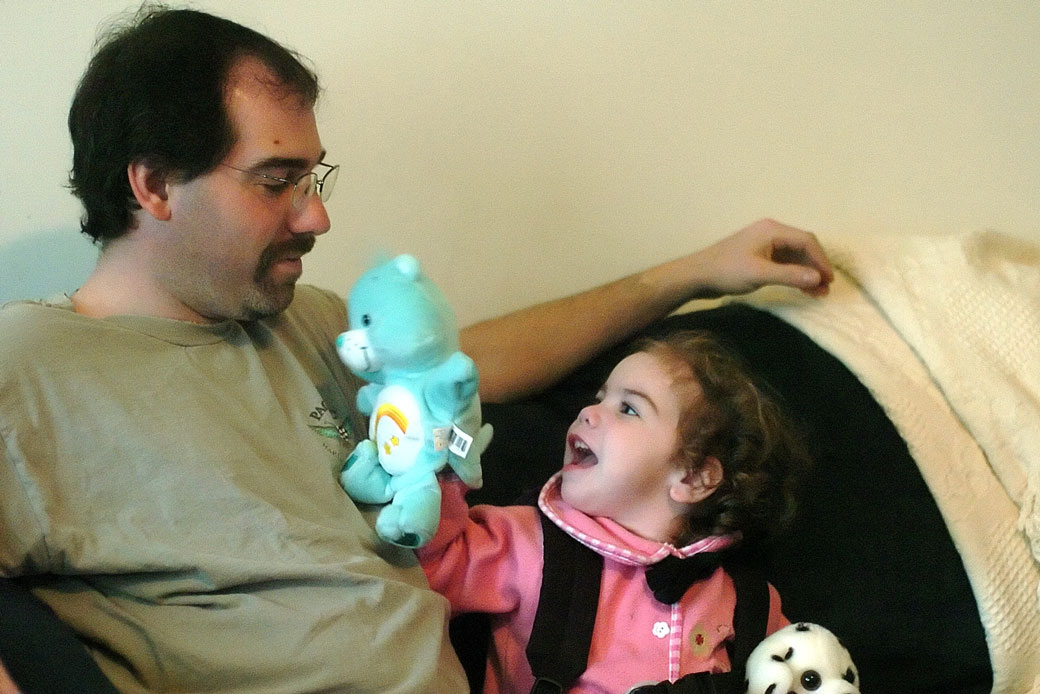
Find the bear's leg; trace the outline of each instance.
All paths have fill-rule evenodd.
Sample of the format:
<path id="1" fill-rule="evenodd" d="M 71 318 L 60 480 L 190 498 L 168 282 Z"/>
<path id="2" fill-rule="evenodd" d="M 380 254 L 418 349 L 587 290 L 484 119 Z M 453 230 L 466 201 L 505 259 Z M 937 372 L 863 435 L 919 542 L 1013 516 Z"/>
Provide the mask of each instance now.
<path id="1" fill-rule="evenodd" d="M 441 494 L 435 475 L 430 474 L 427 479 L 400 489 L 395 494 L 392 503 L 383 509 L 377 518 L 376 529 L 380 537 L 394 544 L 409 548 L 416 548 L 424 545 L 430 541 L 435 533 L 439 523 Z"/>
<path id="2" fill-rule="evenodd" d="M 378 504 L 385 503 L 391 500 L 393 493 L 390 485 L 391 477 L 380 465 L 374 441 L 367 439 L 360 442 L 348 458 L 340 474 L 340 483 L 352 499 L 361 503 Z"/>

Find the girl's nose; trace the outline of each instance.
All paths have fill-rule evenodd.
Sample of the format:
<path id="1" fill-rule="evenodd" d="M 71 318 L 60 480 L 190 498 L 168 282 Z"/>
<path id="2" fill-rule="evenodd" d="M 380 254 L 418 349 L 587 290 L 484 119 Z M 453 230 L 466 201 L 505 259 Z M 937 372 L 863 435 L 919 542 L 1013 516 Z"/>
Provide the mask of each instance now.
<path id="1" fill-rule="evenodd" d="M 580 422 L 589 426 L 595 426 L 598 424 L 599 420 L 598 404 L 594 405 L 589 405 L 585 407 L 579 412 L 578 419 Z"/>

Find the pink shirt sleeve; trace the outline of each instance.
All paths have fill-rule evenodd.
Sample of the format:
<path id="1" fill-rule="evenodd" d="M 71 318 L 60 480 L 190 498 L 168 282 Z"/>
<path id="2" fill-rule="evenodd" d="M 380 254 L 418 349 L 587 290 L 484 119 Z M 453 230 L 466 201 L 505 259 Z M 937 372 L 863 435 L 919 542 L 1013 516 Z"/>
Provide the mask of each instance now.
<path id="1" fill-rule="evenodd" d="M 465 486 L 452 475 L 441 479 L 442 497 L 441 521 L 436 534 L 429 544 L 417 551 L 418 558 L 432 588 L 450 601 L 453 613 L 474 612 L 501 614 L 517 610 L 533 588 L 536 600 L 542 569 L 542 552 L 541 531 L 536 508 L 532 506 L 514 506 L 508 507 L 476 506 L 470 509 L 464 500 Z"/>

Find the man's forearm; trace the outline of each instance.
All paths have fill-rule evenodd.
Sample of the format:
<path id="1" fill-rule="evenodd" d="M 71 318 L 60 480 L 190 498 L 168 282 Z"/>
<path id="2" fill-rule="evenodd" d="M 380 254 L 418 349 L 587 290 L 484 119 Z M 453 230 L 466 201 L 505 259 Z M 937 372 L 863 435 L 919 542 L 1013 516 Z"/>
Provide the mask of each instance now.
<path id="1" fill-rule="evenodd" d="M 711 294 L 707 279 L 711 268 L 699 268 L 693 256 L 670 262 L 579 294 L 533 306 L 467 327 L 460 335 L 463 350 L 475 360 L 480 371 L 480 394 L 485 402 L 503 402 L 546 388 L 599 352 L 618 343 L 696 296 L 697 292 L 690 288 L 703 284 L 703 294 Z M 696 279 L 703 274 L 706 280 Z"/>
<path id="2" fill-rule="evenodd" d="M 597 353 L 618 343 L 692 299 L 748 292 L 766 284 L 785 284 L 817 297 L 826 293 L 834 272 L 813 234 L 766 219 L 752 224 L 707 248 L 608 284 L 562 299 L 551 301 L 470 326 L 460 333 L 462 349 L 476 361 L 480 374 L 480 396 L 487 402 L 507 401 L 546 388 Z"/>

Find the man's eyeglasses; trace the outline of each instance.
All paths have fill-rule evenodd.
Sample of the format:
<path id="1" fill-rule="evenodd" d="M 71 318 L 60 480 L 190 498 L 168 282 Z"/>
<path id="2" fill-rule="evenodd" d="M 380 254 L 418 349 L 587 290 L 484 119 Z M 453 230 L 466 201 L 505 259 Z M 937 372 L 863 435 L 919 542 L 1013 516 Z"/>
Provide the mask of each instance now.
<path id="1" fill-rule="evenodd" d="M 221 164 L 228 168 L 293 187 L 291 202 L 294 209 L 300 209 L 304 207 L 312 195 L 318 194 L 322 202 L 328 201 L 333 190 L 340 169 L 339 165 L 330 165 L 320 161 L 317 166 L 329 168 L 321 177 L 314 171 L 304 174 L 294 181 L 289 179 L 272 176 L 264 173 L 240 168 L 226 164 Z"/>

